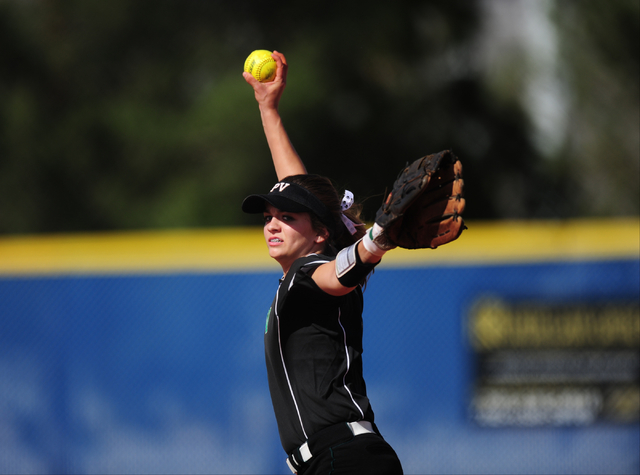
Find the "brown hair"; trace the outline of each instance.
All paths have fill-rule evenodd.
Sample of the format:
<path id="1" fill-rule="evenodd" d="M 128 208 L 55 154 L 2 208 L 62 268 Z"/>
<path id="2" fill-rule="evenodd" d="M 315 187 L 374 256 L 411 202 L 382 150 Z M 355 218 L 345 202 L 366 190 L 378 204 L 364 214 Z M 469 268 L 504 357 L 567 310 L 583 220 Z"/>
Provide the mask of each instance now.
<path id="1" fill-rule="evenodd" d="M 319 199 L 328 209 L 333 219 L 333 229 L 329 229 L 314 213 L 310 213 L 312 225 L 315 231 L 319 232 L 325 229 L 329 232 L 329 239 L 324 253 L 328 255 L 335 254 L 342 249 L 356 242 L 363 237 L 366 232 L 365 226 L 360 216 L 362 211 L 362 205 L 354 203 L 349 210 L 344 211 L 344 213 L 356 226 L 356 233 L 352 235 L 346 227 L 342 220 L 341 199 L 335 187 L 329 179 L 318 175 L 295 175 L 287 177 L 281 181 L 293 183 L 303 187 Z"/>

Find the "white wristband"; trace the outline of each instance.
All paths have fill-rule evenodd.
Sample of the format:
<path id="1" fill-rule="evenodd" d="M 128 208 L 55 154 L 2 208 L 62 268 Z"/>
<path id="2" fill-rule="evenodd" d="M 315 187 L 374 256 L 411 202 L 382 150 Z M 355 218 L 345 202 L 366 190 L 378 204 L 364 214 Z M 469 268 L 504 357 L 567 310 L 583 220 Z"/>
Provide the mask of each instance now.
<path id="1" fill-rule="evenodd" d="M 379 230 L 375 228 L 375 224 L 374 227 L 369 229 L 366 233 L 362 240 L 364 246 L 367 251 L 375 255 L 380 257 L 384 255 L 386 251 L 382 249 L 373 241 L 372 234 L 374 233 L 379 234 Z"/>

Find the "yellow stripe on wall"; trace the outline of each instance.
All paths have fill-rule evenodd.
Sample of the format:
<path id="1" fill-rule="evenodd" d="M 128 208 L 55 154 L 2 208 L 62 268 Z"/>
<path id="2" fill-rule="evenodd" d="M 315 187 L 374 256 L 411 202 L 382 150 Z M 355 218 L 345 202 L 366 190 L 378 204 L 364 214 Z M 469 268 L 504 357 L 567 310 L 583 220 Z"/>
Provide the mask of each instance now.
<path id="1" fill-rule="evenodd" d="M 385 255 L 385 261 L 393 265 L 423 265 L 427 263 L 445 264 L 450 263 L 476 264 L 519 262 L 538 262 L 599 260 L 629 258 L 640 258 L 640 219 L 609 219 L 604 220 L 534 221 L 514 221 L 490 223 L 486 222 L 470 223 L 458 240 L 434 250 L 400 251 Z"/>
<path id="2" fill-rule="evenodd" d="M 107 274 L 226 270 L 267 269 L 278 270 L 278 265 L 269 258 L 260 228 L 234 228 L 228 229 L 128 232 L 67 235 L 37 236 L 0 239 L 0 274 Z"/>
<path id="3" fill-rule="evenodd" d="M 279 272 L 279 266 L 269 258 L 260 227 L 226 228 L 204 230 L 180 230 L 4 237 L 0 239 L 0 276 L 36 275 L 117 274 L 266 270 Z M 385 255 L 381 268 L 446 265 L 597 260 L 629 258 L 640 258 L 640 219 L 609 219 L 601 220 L 491 222 L 471 222 L 458 240 L 435 250 L 395 250 Z"/>

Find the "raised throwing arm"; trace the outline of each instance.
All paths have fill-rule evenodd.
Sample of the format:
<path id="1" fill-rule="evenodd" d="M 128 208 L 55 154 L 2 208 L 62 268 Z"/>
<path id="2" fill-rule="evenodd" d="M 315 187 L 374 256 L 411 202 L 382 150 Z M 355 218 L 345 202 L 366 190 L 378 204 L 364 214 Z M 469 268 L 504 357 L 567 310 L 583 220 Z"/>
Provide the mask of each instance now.
<path id="1" fill-rule="evenodd" d="M 287 65 L 285 56 L 275 50 L 272 55 L 277 64 L 276 78 L 271 82 L 261 83 L 250 74 L 244 71 L 243 76 L 246 82 L 253 87 L 260 112 L 264 131 L 271 153 L 276 174 L 279 180 L 291 175 L 306 174 L 306 169 L 300 157 L 293 146 L 285 129 L 278 109 L 280 100 L 286 85 Z"/>

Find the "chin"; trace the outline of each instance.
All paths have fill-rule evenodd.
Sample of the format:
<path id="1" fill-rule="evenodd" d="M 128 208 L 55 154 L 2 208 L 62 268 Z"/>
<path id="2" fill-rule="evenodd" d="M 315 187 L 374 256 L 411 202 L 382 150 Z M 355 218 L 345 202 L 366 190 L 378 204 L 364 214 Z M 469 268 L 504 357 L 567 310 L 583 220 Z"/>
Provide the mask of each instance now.
<path id="1" fill-rule="evenodd" d="M 276 250 L 269 249 L 269 256 L 273 259 L 279 262 L 283 259 L 283 257 L 281 253 Z"/>

